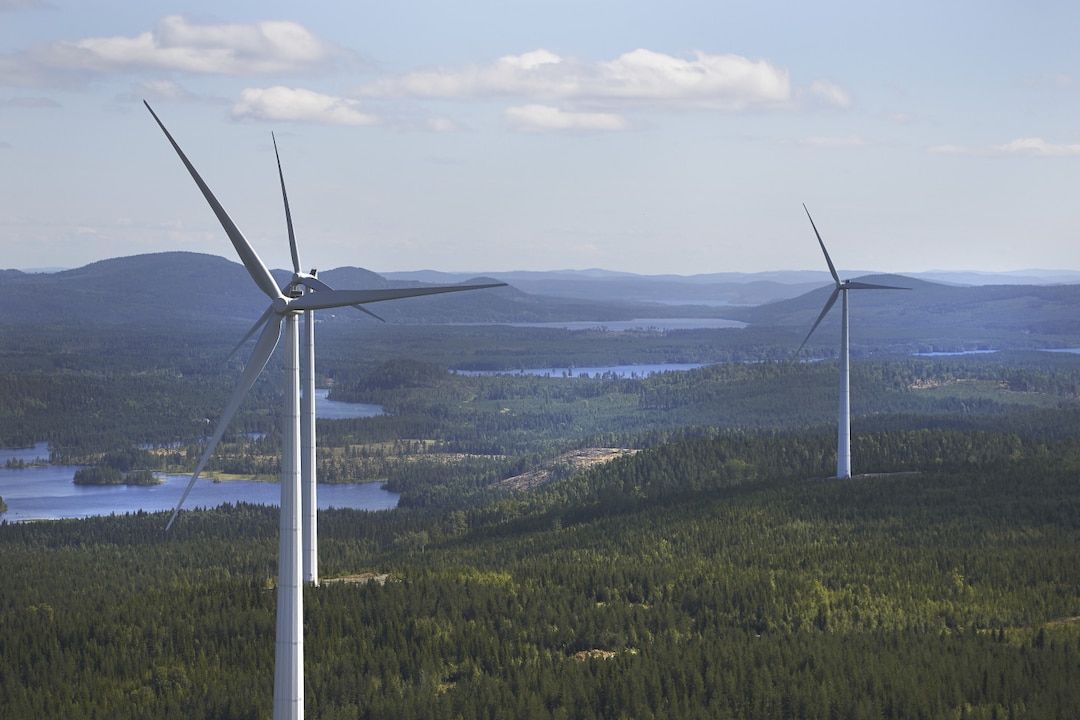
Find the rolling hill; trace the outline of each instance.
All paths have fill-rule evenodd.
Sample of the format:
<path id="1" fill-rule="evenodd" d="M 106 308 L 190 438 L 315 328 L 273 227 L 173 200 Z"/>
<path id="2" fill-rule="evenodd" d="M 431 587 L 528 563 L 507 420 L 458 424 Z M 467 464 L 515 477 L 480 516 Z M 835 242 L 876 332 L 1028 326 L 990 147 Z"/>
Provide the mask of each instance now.
<path id="1" fill-rule="evenodd" d="M 510 287 L 436 297 L 407 299 L 370 306 L 378 314 L 392 324 L 496 324 L 565 321 L 608 322 L 638 318 L 717 317 L 749 323 L 756 344 L 766 335 L 778 346 L 796 346 L 815 319 L 831 289 L 812 273 L 743 276 L 741 282 L 726 274 L 692 277 L 642 276 L 594 271 L 587 273 L 507 273 Z M 267 302 L 238 263 L 216 256 L 181 251 L 104 260 L 81 268 L 48 274 L 33 274 L 10 270 L 0 272 L 0 288 L 8 298 L 8 325 L 80 324 L 157 329 L 198 324 L 247 326 L 264 311 Z M 852 348 L 855 353 L 889 351 L 1080 347 L 1080 285 L 1015 284 L 959 286 L 894 275 L 866 275 L 859 280 L 913 288 L 907 292 L 859 292 L 852 295 Z M 383 276 L 362 268 L 346 267 L 323 272 L 319 276 L 334 287 L 360 289 L 485 280 L 480 278 L 428 272 Z M 837 343 L 839 312 L 833 312 L 812 340 L 809 353 L 831 352 Z M 320 312 L 320 320 L 329 328 L 372 321 L 358 312 Z M 274 276 L 284 285 L 290 274 L 279 269 Z M 788 296 L 767 303 L 760 300 L 779 294 Z"/>

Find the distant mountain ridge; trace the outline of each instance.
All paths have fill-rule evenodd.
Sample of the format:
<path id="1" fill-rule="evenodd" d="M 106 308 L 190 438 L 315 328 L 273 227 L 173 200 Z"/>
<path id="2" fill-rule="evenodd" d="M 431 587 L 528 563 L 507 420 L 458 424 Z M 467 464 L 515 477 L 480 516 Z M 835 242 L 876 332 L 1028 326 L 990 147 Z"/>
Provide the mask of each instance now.
<path id="1" fill-rule="evenodd" d="M 17 324 L 90 323 L 144 326 L 171 323 L 251 324 L 266 309 L 267 297 L 259 291 L 243 266 L 219 256 L 187 252 L 170 252 L 132 256 L 100 261 L 77 269 L 45 274 L 0 271 L 0 288 L 10 299 L 6 322 Z M 636 303 L 601 303 L 535 295 L 510 287 L 375 303 L 369 308 L 390 322 L 419 323 L 540 322 L 569 319 L 607 320 L 630 319 L 640 312 Z M 321 272 L 318 277 L 338 289 L 373 289 L 427 285 L 414 280 L 391 280 L 364 268 L 346 267 Z M 367 317 L 347 309 L 320 313 L 320 320 Z M 277 270 L 271 272 L 281 287 L 291 279 L 292 272 Z M 493 279 L 469 275 L 465 280 L 485 282 Z"/>
<path id="2" fill-rule="evenodd" d="M 389 322 L 400 324 L 466 324 L 588 321 L 598 323 L 639 318 L 706 317 L 738 320 L 752 325 L 755 342 L 799 345 L 831 291 L 832 281 L 826 273 L 769 273 L 730 280 L 731 273 L 692 276 L 639 276 L 595 270 L 584 273 L 509 273 L 493 278 L 510 283 L 509 287 L 372 304 L 368 307 Z M 137 328 L 194 328 L 222 325 L 249 327 L 268 304 L 242 265 L 218 256 L 186 252 L 168 252 L 105 260 L 76 269 L 43 275 L 0 270 L 0 287 L 8 301 L 5 325 L 63 324 L 122 325 Z M 853 279 L 914 288 L 909 291 L 861 291 L 852 293 L 852 347 L 855 352 L 889 348 L 930 349 L 1080 346 L 1080 284 L 1007 284 L 964 286 L 895 275 L 844 275 Z M 425 271 L 386 276 L 358 267 L 342 267 L 318 274 L 330 285 L 342 289 L 369 289 L 484 280 L 483 276 Z M 837 344 L 829 327 L 836 328 L 839 312 L 833 313 L 814 337 L 807 352 L 826 352 Z M 318 313 L 328 328 L 341 323 L 373 322 L 368 316 L 346 309 Z M 292 278 L 290 272 L 276 269 L 274 277 L 282 287 Z"/>
<path id="3" fill-rule="evenodd" d="M 1080 285 L 990 285 L 961 287 L 931 282 L 907 276 L 878 274 L 850 278 L 869 283 L 910 288 L 906 290 L 871 290 L 850 292 L 852 347 L 906 346 L 923 350 L 963 349 L 1002 349 L 1023 347 L 1076 348 L 1080 342 Z M 755 325 L 790 329 L 796 336 L 805 336 L 832 291 L 831 283 L 804 295 L 754 307 L 733 308 L 726 312 L 730 317 Z M 811 345 L 834 347 L 838 345 L 840 313 L 836 307 L 814 335 Z"/>
<path id="4" fill-rule="evenodd" d="M 699 303 L 714 306 L 758 305 L 795 297 L 833 282 L 827 271 L 772 271 L 752 273 L 722 272 L 683 276 L 670 274 L 646 275 L 591 269 L 587 270 L 533 271 L 513 271 L 496 274 L 503 280 L 526 292 L 608 301 L 633 298 L 639 301 L 678 304 Z M 903 275 L 931 282 L 955 286 L 1080 284 L 1080 271 L 1026 270 L 1006 273 L 935 271 Z M 421 270 L 420 271 L 383 273 L 386 278 L 436 283 L 460 282 L 472 276 L 468 274 Z M 843 276 L 849 278 L 879 274 L 865 271 L 850 271 Z"/>
<path id="5" fill-rule="evenodd" d="M 627 272 L 593 268 L 584 270 L 510 271 L 491 273 L 515 283 L 536 281 L 547 277 L 583 281 L 618 279 L 630 279 L 681 282 L 696 284 L 773 282 L 786 285 L 830 281 L 830 274 L 825 270 L 790 270 L 747 272 L 718 272 L 687 275 L 669 274 L 645 275 Z M 1029 284 L 1033 285 L 1080 284 L 1080 271 L 1038 269 L 1011 271 L 934 270 L 898 274 L 934 282 L 961 285 L 1000 285 Z M 459 273 L 429 270 L 382 272 L 383 276 L 392 279 L 408 279 L 426 282 L 451 282 L 457 279 L 471 277 L 478 273 Z M 848 277 L 882 274 L 881 272 L 867 270 L 843 271 Z"/>

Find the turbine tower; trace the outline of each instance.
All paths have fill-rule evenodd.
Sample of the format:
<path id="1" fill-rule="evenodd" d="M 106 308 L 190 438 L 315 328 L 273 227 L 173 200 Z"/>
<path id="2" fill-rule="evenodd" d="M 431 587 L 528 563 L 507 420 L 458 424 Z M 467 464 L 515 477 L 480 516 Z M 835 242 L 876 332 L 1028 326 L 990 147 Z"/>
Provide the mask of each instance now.
<path id="1" fill-rule="evenodd" d="M 803 206 L 810 221 L 829 268 L 835 286 L 823 309 L 796 353 L 797 356 L 810 337 L 836 302 L 838 296 L 842 296 L 842 312 L 841 331 L 839 409 L 838 416 L 837 469 L 836 478 L 851 478 L 850 439 L 850 374 L 849 351 L 849 314 L 848 291 L 877 289 L 890 290 L 906 290 L 910 288 L 872 284 L 848 280 L 841 281 L 807 208 Z"/>
<path id="2" fill-rule="evenodd" d="M 261 332 L 247 364 L 208 444 L 166 527 L 171 526 L 245 396 L 261 373 L 277 345 L 284 327 L 286 342 L 283 421 L 278 586 L 273 715 L 274 720 L 301 720 L 304 715 L 303 649 L 303 600 L 301 578 L 301 529 L 302 523 L 300 483 L 299 359 L 298 314 L 302 312 L 350 306 L 401 298 L 436 294 L 504 285 L 500 283 L 466 286 L 433 286 L 418 288 L 371 290 L 321 290 L 317 293 L 283 292 L 253 248 L 223 208 L 151 107 L 143 101 L 180 158 L 221 224 L 253 281 L 270 298 L 271 304 L 239 344 L 244 342 L 261 328 Z"/>

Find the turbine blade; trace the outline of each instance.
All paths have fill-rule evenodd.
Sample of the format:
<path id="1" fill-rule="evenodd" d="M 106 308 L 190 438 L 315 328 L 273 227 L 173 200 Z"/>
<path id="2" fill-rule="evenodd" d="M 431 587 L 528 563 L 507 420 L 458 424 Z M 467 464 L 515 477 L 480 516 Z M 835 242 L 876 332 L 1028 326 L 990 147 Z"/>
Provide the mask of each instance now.
<path id="1" fill-rule="evenodd" d="M 834 305 L 842 289 L 839 286 L 833 290 L 823 309 L 796 353 L 797 356 L 801 351 L 813 333 Z"/>
<path id="2" fill-rule="evenodd" d="M 188 495 L 206 465 L 245 396 L 263 370 L 278 343 L 281 327 L 282 317 L 278 316 L 277 321 L 267 323 L 253 351 L 252 355 L 219 420 L 216 429 L 207 446 L 194 473 L 170 518 L 166 526 L 166 532 L 171 527 Z"/>
<path id="3" fill-rule="evenodd" d="M 827 251 L 820 235 L 804 203 L 803 206 L 804 208 L 813 228 L 828 265 L 831 274 L 834 280 L 838 284 L 840 284 L 840 279 L 832 261 Z"/>
<path id="4" fill-rule="evenodd" d="M 318 279 L 314 276 L 306 275 L 298 282 L 303 284 L 310 289 L 320 291 L 333 291 L 332 287 Z M 361 305 L 353 305 L 354 308 L 368 315 L 381 322 L 386 322 L 383 318 L 371 311 Z"/>
<path id="5" fill-rule="evenodd" d="M 279 176 L 282 192 L 292 260 L 294 273 L 299 274 L 301 267 L 296 243 L 290 209 L 288 201 L 280 158 L 276 142 L 276 138 L 272 132 L 272 138 L 279 172 Z"/>
<path id="6" fill-rule="evenodd" d="M 271 304 L 267 309 L 260 317 L 247 333 L 243 337 L 233 348 L 226 357 L 226 362 L 248 341 L 263 324 L 267 322 L 273 311 L 273 307 Z"/>
<path id="7" fill-rule="evenodd" d="M 878 289 L 901 290 L 909 290 L 912 288 L 873 284 L 850 281 L 844 285 L 848 289 L 855 289 L 859 290 L 866 289 Z"/>
<path id="8" fill-rule="evenodd" d="M 312 290 L 325 291 L 332 291 L 333 288 L 313 275 L 303 275 L 294 282 L 297 284 L 302 284 Z"/>
<path id="9" fill-rule="evenodd" d="M 292 310 L 314 310 L 335 308 L 405 298 L 505 286 L 506 282 L 474 285 L 435 286 L 414 288 L 359 290 L 332 290 L 309 293 L 297 298 L 290 299 L 288 307 Z"/>
<path id="10" fill-rule="evenodd" d="M 362 305 L 352 305 L 352 307 L 364 313 L 381 322 L 386 323 L 385 319 L 368 309 Z"/>
<path id="11" fill-rule="evenodd" d="M 272 299 L 283 296 L 266 266 L 218 201 L 162 122 L 146 101 L 143 102 L 177 153 L 214 212 L 233 245 L 245 267 L 259 288 Z"/>

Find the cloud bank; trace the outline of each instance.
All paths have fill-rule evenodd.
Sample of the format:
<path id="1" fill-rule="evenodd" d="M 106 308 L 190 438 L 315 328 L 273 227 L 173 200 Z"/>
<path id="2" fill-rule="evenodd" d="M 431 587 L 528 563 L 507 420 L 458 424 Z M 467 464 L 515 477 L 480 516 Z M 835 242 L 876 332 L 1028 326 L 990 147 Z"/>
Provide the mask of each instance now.
<path id="1" fill-rule="evenodd" d="M 152 30 L 132 37 L 121 36 L 88 38 L 72 42 L 63 41 L 36 45 L 26 50 L 0 59 L 0 82 L 16 85 L 74 85 L 96 75 L 159 72 L 233 76 L 318 74 L 330 72 L 350 54 L 334 45 L 321 40 L 300 24 L 290 21 L 264 21 L 253 23 L 203 23 L 178 14 L 161 19 Z"/>
<path id="2" fill-rule="evenodd" d="M 697 52 L 681 57 L 638 47 L 609 60 L 588 61 L 542 48 L 484 63 L 427 69 L 379 78 L 349 93 L 326 94 L 317 90 L 279 84 L 287 77 L 325 75 L 352 63 L 357 54 L 325 41 L 297 22 L 271 20 L 248 23 L 203 22 L 179 14 L 163 17 L 150 30 L 131 36 L 97 37 L 41 44 L 0 57 L 0 84 L 28 87 L 83 87 L 110 76 L 136 76 L 135 92 L 116 95 L 124 100 L 140 96 L 189 102 L 200 97 L 175 81 L 179 75 L 225 78 L 273 77 L 273 87 L 241 89 L 231 114 L 235 120 L 260 120 L 360 126 L 380 123 L 380 114 L 399 115 L 401 106 L 417 116 L 383 124 L 445 132 L 462 129 L 449 117 L 423 118 L 422 100 L 509 101 L 502 111 L 503 126 L 512 131 L 529 133 L 626 131 L 637 125 L 626 117 L 632 113 L 699 112 L 731 113 L 792 111 L 807 102 L 842 109 L 852 105 L 845 90 L 826 80 L 796 89 L 787 70 L 762 59 L 755 60 L 740 55 Z M 8 8 L 27 6 L 17 0 L 1 0 Z M 402 106 L 401 100 L 418 101 Z"/>
<path id="3" fill-rule="evenodd" d="M 1080 143 L 1066 144 L 1059 144 L 1049 143 L 1038 137 L 1016 138 L 1002 145 L 987 146 L 940 145 L 929 148 L 930 153 L 960 156 L 993 157 L 1018 156 L 1047 157 L 1063 157 L 1080 156 Z"/>
<path id="4" fill-rule="evenodd" d="M 568 131 L 587 132 L 624 130 L 630 128 L 630 123 L 617 114 L 605 113 L 566 112 L 551 106 L 533 104 L 525 106 L 508 108 L 504 114 L 504 121 L 509 128 L 522 132 L 541 133 Z"/>
<path id="5" fill-rule="evenodd" d="M 550 101 L 564 101 L 583 106 L 624 107 L 642 106 L 676 108 L 705 108 L 733 112 L 781 107 L 793 101 L 793 89 L 788 73 L 763 60 L 754 61 L 738 55 L 714 55 L 698 52 L 690 60 L 644 49 L 628 52 L 611 61 L 587 62 L 539 49 L 522 55 L 502 57 L 490 64 L 419 71 L 377 81 L 361 88 L 359 94 L 372 97 L 398 97 L 460 99 L 516 97 Z"/>
<path id="6" fill-rule="evenodd" d="M 379 118 L 362 110 L 356 101 L 319 93 L 304 89 L 277 86 L 265 89 L 246 89 L 242 91 L 240 101 L 232 108 L 232 118 L 239 120 L 258 120 L 300 122 L 317 124 L 362 126 L 377 124 Z"/>

